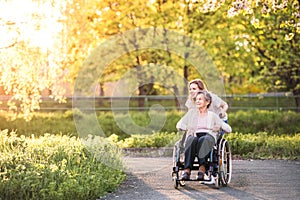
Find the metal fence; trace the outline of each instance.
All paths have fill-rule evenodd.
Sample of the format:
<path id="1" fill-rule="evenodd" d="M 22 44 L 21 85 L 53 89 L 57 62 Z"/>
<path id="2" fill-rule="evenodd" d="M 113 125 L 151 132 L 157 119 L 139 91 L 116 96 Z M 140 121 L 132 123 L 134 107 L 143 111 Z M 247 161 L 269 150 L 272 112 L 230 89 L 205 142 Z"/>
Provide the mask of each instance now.
<path id="1" fill-rule="evenodd" d="M 40 111 L 52 111 L 63 110 L 61 111 L 71 110 L 74 106 L 73 102 L 80 106 L 81 109 L 92 109 L 98 111 L 121 110 L 145 110 L 154 109 L 158 110 L 162 109 L 167 110 L 184 110 L 186 109 L 184 105 L 187 98 L 187 96 L 158 96 L 142 96 L 120 97 L 103 97 L 99 96 L 93 97 L 76 97 L 74 96 L 66 98 L 66 103 L 58 103 L 49 98 L 43 98 L 40 107 Z M 279 110 L 277 111 L 285 110 L 300 111 L 296 106 L 296 97 L 300 98 L 300 96 L 288 95 L 284 93 L 273 93 L 271 94 L 258 94 L 236 95 L 225 95 L 219 96 L 229 104 L 229 110 L 233 111 L 238 110 L 249 110 L 253 109 L 270 110 Z M 0 107 L 1 110 L 5 110 L 8 108 L 6 104 L 8 97 L 2 96 L 0 100 L 2 103 Z"/>

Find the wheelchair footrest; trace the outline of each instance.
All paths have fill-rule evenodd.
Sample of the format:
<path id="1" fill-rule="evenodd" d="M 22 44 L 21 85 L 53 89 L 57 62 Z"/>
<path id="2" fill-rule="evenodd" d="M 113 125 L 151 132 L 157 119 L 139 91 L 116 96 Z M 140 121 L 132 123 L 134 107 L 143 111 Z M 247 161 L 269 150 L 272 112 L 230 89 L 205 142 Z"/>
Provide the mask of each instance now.
<path id="1" fill-rule="evenodd" d="M 215 176 L 211 175 L 209 178 L 206 174 L 204 178 L 205 179 L 199 180 L 195 178 L 191 178 L 187 180 L 183 180 L 180 178 L 176 180 L 178 181 L 197 181 L 201 183 L 202 184 L 214 184 L 215 182 Z"/>
<path id="2" fill-rule="evenodd" d="M 181 179 L 177 179 L 177 181 L 197 181 L 202 183 L 203 181 L 203 183 L 212 182 L 213 179 L 211 178 L 207 180 L 205 179 L 199 180 L 195 178 L 192 178 L 187 180 L 183 180 L 180 178 Z"/>

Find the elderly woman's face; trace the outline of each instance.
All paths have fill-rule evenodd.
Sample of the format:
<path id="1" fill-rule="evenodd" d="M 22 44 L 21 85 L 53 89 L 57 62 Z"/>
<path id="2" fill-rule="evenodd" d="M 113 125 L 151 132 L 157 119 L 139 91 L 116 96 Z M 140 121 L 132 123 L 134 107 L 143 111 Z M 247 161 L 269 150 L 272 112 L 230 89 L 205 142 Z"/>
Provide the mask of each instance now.
<path id="1" fill-rule="evenodd" d="M 206 100 L 204 95 L 203 94 L 200 94 L 196 95 L 196 101 L 195 101 L 197 108 L 207 108 L 207 106 L 209 103 L 210 102 Z"/>
<path id="2" fill-rule="evenodd" d="M 189 90 L 190 94 L 192 98 L 195 98 L 197 94 L 200 90 L 197 84 L 193 83 L 191 85 L 190 83 Z"/>

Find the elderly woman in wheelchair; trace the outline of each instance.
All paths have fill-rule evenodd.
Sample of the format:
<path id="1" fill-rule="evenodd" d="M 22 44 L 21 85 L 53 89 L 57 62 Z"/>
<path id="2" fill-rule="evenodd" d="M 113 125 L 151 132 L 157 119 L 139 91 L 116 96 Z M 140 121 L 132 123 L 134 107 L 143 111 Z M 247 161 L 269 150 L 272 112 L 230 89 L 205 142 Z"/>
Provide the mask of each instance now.
<path id="1" fill-rule="evenodd" d="M 219 137 L 221 131 L 230 133 L 232 131 L 231 127 L 226 123 L 216 114 L 208 110 L 209 107 L 212 101 L 211 95 L 205 91 L 199 91 L 195 97 L 195 101 L 197 109 L 190 109 L 181 119 L 176 125 L 177 129 L 186 131 L 185 132 L 183 140 L 178 142 L 175 154 L 175 167 L 173 167 L 173 176 L 175 183 L 175 188 L 177 188 L 178 182 L 192 180 L 201 181 L 205 181 L 204 178 L 206 174 L 206 167 L 207 160 L 210 160 L 212 164 L 217 158 L 221 157 L 225 162 L 231 159 L 231 155 L 229 145 L 222 137 Z M 191 172 L 195 167 L 195 158 L 197 158 L 197 165 L 196 167 L 198 172 L 195 179 L 191 179 Z M 184 146 L 184 164 L 181 166 L 180 155 Z M 228 181 L 227 168 L 222 170 L 223 179 L 226 181 L 226 175 Z M 179 169 L 184 169 L 180 180 L 178 176 Z M 230 159 L 226 153 L 226 152 L 230 154 Z M 219 160 L 213 164 L 219 164 Z M 230 174 L 231 172 L 231 162 L 230 164 Z M 222 156 L 227 156 L 226 158 L 222 158 Z M 210 166 L 215 168 L 217 166 Z M 210 171 L 212 174 L 213 170 Z"/>

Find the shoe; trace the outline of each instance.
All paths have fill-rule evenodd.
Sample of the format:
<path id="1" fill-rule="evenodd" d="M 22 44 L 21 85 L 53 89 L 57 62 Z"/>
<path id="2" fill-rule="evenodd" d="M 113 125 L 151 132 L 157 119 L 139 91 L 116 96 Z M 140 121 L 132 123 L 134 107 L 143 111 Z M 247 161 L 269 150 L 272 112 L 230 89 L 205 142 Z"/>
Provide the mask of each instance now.
<path id="1" fill-rule="evenodd" d="M 189 180 L 190 178 L 190 173 L 186 172 L 185 171 L 182 175 L 181 179 L 184 180 Z"/>
<path id="2" fill-rule="evenodd" d="M 198 176 L 197 174 L 196 178 L 198 181 L 203 180 L 204 180 L 204 174 L 202 172 L 198 172 Z"/>

